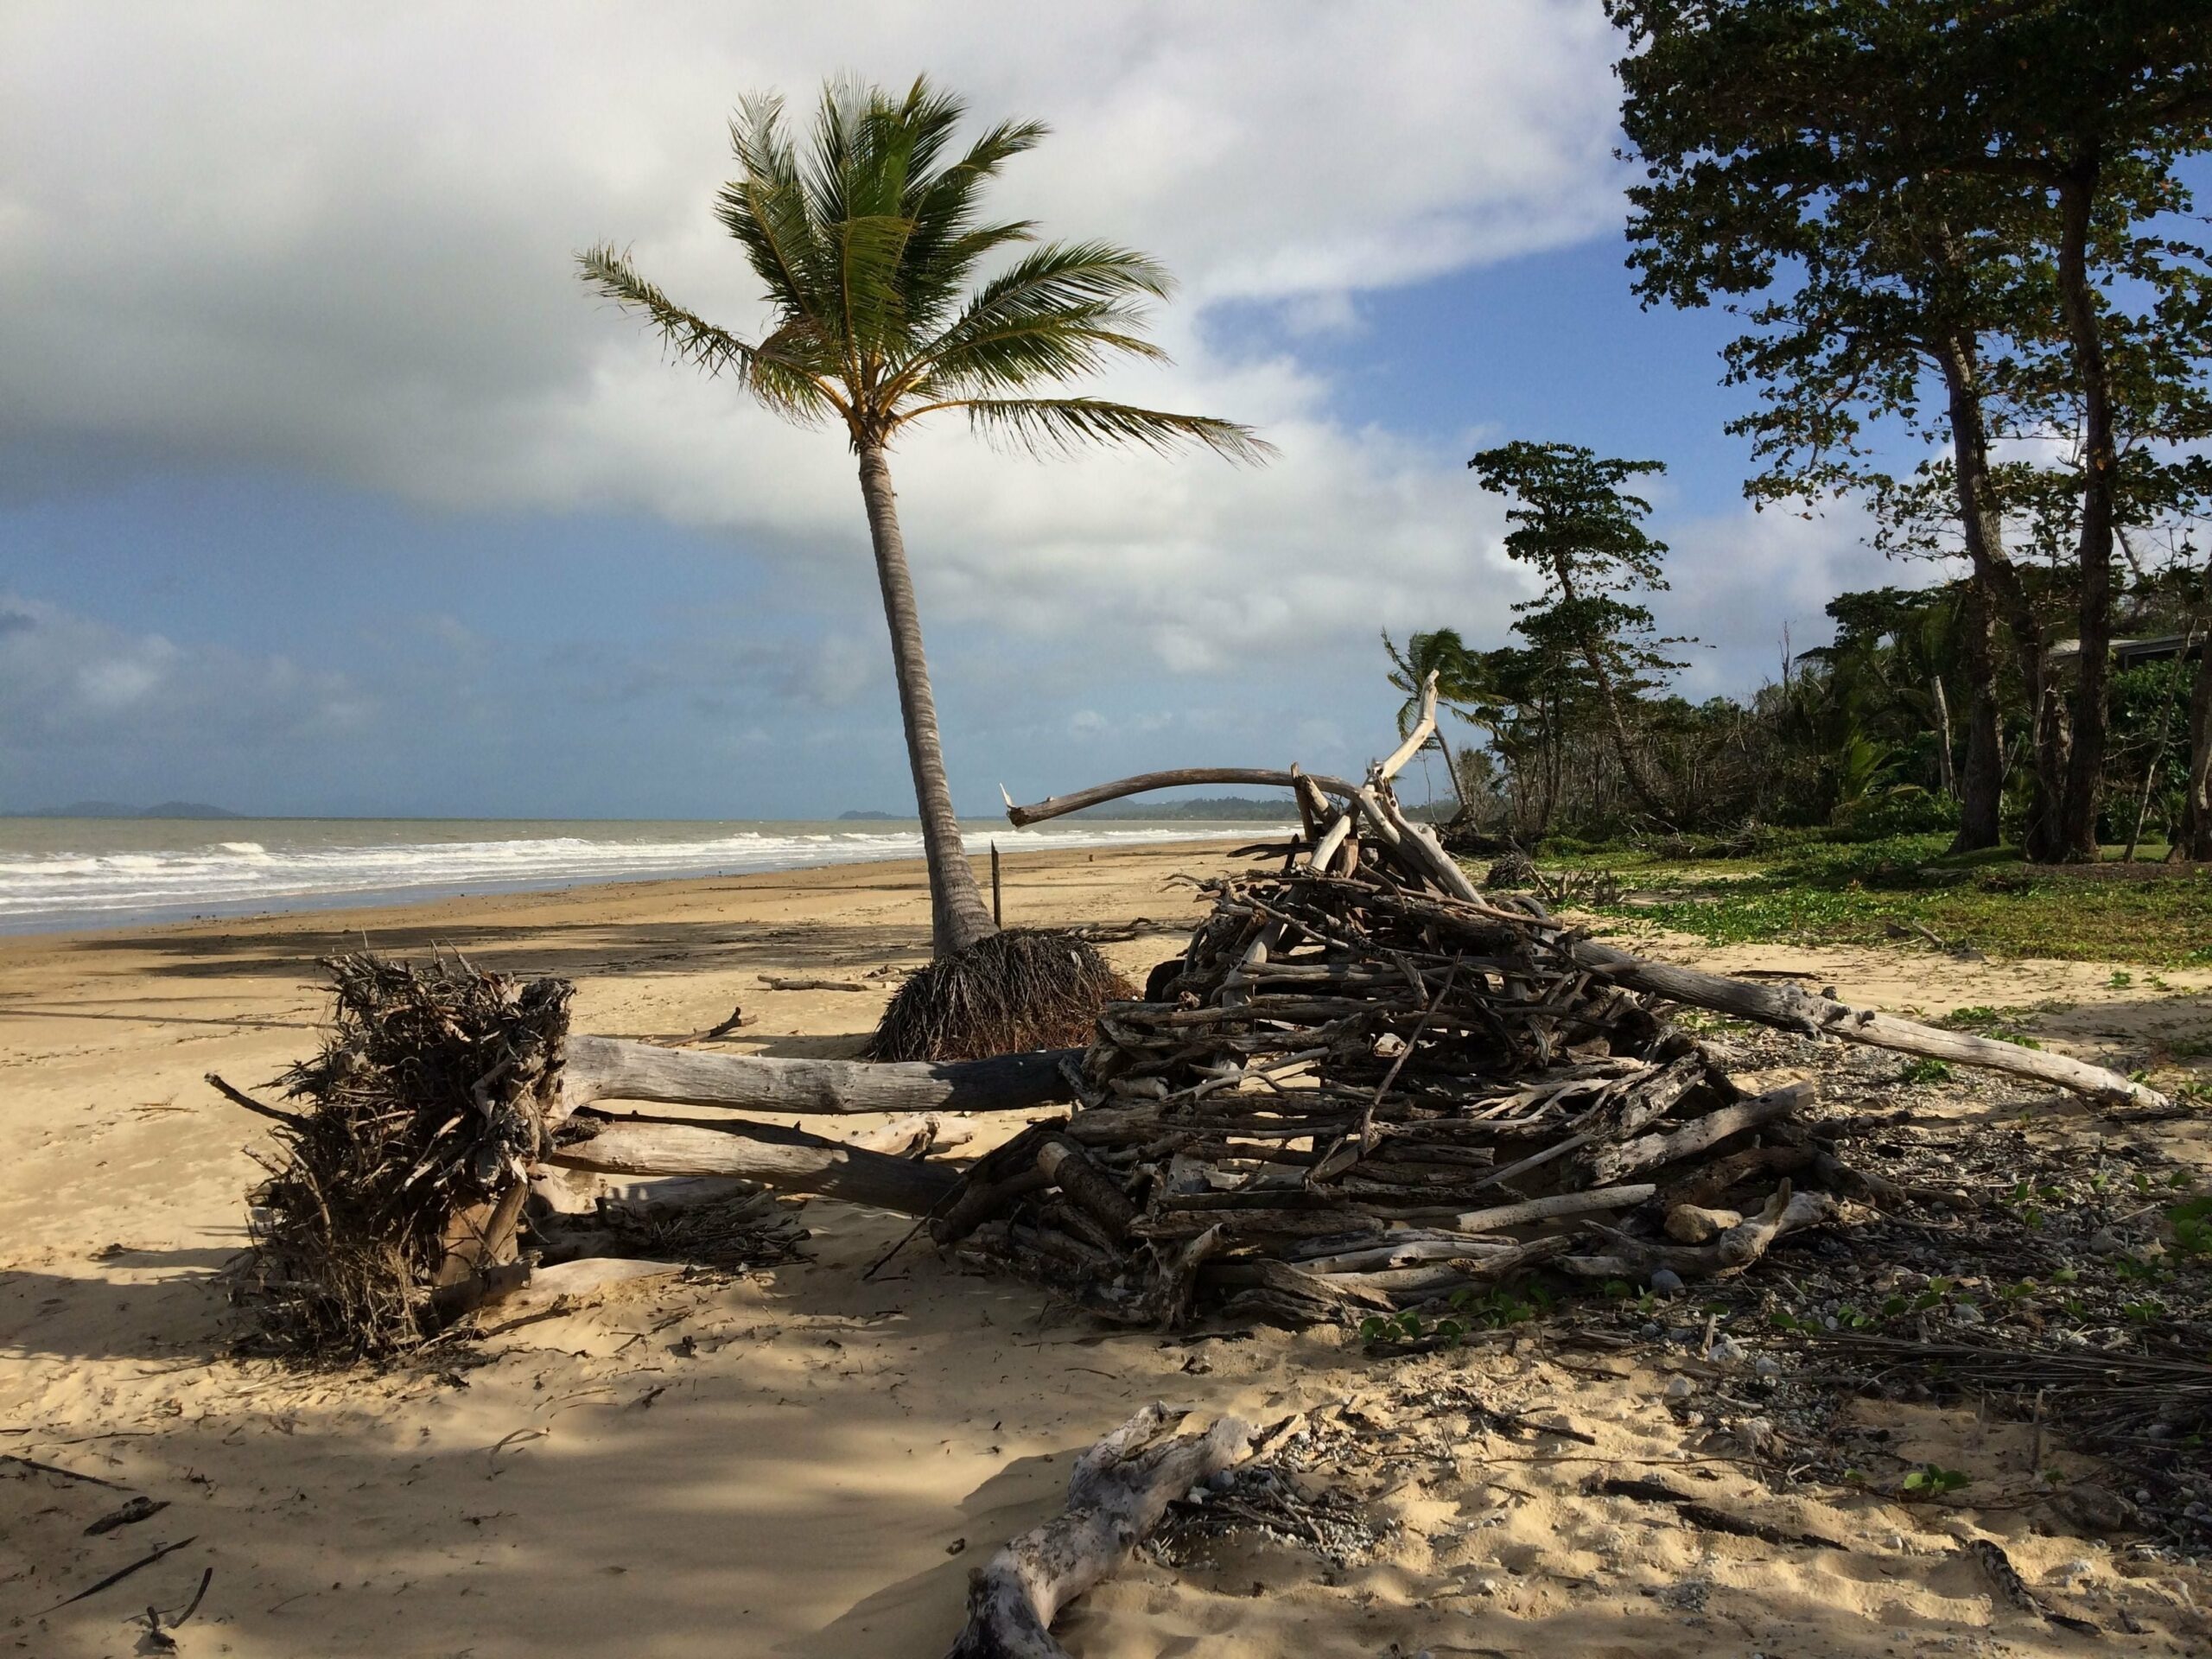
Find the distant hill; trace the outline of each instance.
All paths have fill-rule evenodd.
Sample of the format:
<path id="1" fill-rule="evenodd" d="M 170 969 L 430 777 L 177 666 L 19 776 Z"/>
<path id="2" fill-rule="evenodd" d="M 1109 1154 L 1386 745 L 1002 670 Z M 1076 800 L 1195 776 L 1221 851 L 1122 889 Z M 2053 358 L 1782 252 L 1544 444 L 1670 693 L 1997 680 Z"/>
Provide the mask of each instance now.
<path id="1" fill-rule="evenodd" d="M 900 815 L 878 810 L 849 810 L 838 814 L 838 822 L 872 822 L 897 821 Z"/>
<path id="2" fill-rule="evenodd" d="M 1287 822 L 1297 817 L 1296 804 L 1287 796 L 1271 799 L 1230 796 L 1160 802 L 1125 801 L 1110 802 L 1067 815 L 1071 817 L 1135 820 L 1239 822 L 1247 821 Z"/>
<path id="3" fill-rule="evenodd" d="M 34 818 L 171 819 L 230 820 L 244 818 L 246 815 L 204 803 L 177 800 L 161 803 L 142 809 L 111 801 L 79 801 L 62 806 L 29 810 L 14 816 Z"/>

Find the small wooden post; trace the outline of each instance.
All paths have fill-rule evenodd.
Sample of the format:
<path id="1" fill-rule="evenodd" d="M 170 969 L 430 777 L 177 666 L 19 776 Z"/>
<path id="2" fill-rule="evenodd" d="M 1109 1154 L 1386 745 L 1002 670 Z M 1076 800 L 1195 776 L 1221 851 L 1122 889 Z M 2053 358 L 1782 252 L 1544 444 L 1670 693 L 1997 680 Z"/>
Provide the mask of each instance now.
<path id="1" fill-rule="evenodd" d="M 990 865 L 993 917 L 995 926 L 1003 928 L 1001 882 L 1000 854 L 995 840 L 990 842 Z"/>

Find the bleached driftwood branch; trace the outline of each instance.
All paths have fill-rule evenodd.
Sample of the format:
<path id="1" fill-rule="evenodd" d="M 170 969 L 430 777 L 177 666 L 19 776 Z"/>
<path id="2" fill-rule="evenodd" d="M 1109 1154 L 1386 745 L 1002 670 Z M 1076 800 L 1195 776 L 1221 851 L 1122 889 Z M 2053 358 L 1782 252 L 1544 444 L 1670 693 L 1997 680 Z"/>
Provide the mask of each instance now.
<path id="1" fill-rule="evenodd" d="M 1922 1057 L 1962 1064 L 2044 1082 L 2101 1100 L 2153 1107 L 2166 1105 L 2164 1095 L 2106 1068 L 2056 1053 L 1920 1024 L 1784 984 L 1758 984 L 1693 969 L 1649 961 L 1592 939 L 1574 939 L 1569 946 L 1576 960 L 1624 985 L 1683 1003 L 1815 1037 L 1830 1037 Z"/>
<path id="2" fill-rule="evenodd" d="M 567 1040 L 556 1120 L 578 1108 L 607 1099 L 734 1109 L 779 1116 L 1016 1110 L 1069 1100 L 1073 1096 L 1062 1062 L 1080 1059 L 1078 1050 L 1045 1051 L 965 1061 L 885 1063 L 726 1054 L 675 1049 L 607 1037 L 572 1034 Z"/>
<path id="3" fill-rule="evenodd" d="M 967 1624 L 950 1649 L 946 1659 L 1070 1659 L 1065 1649 L 1050 1635 L 1050 1624 L 1067 1604 L 1116 1569 L 1163 1518 L 1171 1502 L 1247 1455 L 1253 1429 L 1237 1418 L 1224 1417 L 1203 1434 L 1160 1438 L 1182 1413 L 1154 1402 L 1080 1455 L 1071 1478 L 1067 1508 L 1060 1516 L 1012 1541 L 970 1578 Z"/>
<path id="4" fill-rule="evenodd" d="M 1334 778 L 1273 769 L 1198 767 L 1142 773 L 1027 805 L 1017 805 L 1001 785 L 1008 821 L 1016 827 L 1025 827 L 1109 801 L 1162 789 L 1197 785 L 1237 784 L 1295 789 L 1301 777 L 1328 793 L 1350 799 L 1358 793 L 1356 785 Z"/>
<path id="5" fill-rule="evenodd" d="M 652 1120 L 614 1120 L 588 1138 L 556 1146 L 543 1160 L 550 1165 L 605 1173 L 639 1176 L 720 1176 L 747 1179 L 777 1191 L 823 1196 L 913 1216 L 927 1215 L 959 1183 L 959 1173 L 950 1166 L 873 1150 L 779 1125 L 749 1122 L 735 1128 Z"/>

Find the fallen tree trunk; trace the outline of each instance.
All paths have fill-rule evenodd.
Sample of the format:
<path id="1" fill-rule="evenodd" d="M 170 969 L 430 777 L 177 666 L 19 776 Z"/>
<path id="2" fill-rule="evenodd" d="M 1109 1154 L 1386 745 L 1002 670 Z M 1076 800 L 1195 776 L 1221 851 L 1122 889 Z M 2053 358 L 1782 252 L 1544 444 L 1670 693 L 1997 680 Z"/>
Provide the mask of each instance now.
<path id="1" fill-rule="evenodd" d="M 1066 1650 L 1050 1635 L 1050 1624 L 1067 1604 L 1116 1569 L 1163 1518 L 1171 1502 L 1246 1457 L 1254 1431 L 1236 1417 L 1223 1417 L 1205 1434 L 1159 1438 L 1181 1414 L 1154 1402 L 1080 1455 L 1070 1480 L 1068 1506 L 1062 1515 L 1014 1540 L 970 1577 L 967 1624 L 951 1647 L 946 1659 L 1069 1659 Z"/>
<path id="2" fill-rule="evenodd" d="M 843 1137 L 844 1145 L 908 1159 L 918 1159 L 939 1150 L 963 1145 L 973 1139 L 973 1128 L 964 1122 L 949 1122 L 938 1113 L 925 1113 L 899 1117 L 874 1128 L 859 1130 Z"/>
<path id="3" fill-rule="evenodd" d="M 1358 787 L 1344 780 L 1296 771 L 1255 768 L 1184 768 L 1136 775 L 1027 805 L 1017 805 L 1001 786 L 1009 820 L 1015 827 L 1024 827 L 1107 802 L 1160 789 L 1196 785 L 1238 784 L 1296 789 L 1301 779 L 1348 801 L 1357 800 Z M 1287 804 L 1287 816 L 1296 811 L 1295 804 Z"/>
<path id="4" fill-rule="evenodd" d="M 772 1124 L 747 1124 L 741 1133 L 716 1127 L 652 1120 L 611 1121 L 588 1137 L 555 1147 L 542 1160 L 550 1165 L 606 1173 L 646 1176 L 721 1176 L 743 1179 L 777 1191 L 829 1197 L 917 1217 L 929 1214 L 960 1183 L 959 1173 L 951 1166 L 875 1151 Z"/>
<path id="5" fill-rule="evenodd" d="M 606 1098 L 726 1108 L 776 1115 L 830 1115 L 1017 1110 L 1072 1099 L 1073 1090 L 1061 1064 L 1080 1060 L 1080 1050 L 1039 1051 L 969 1061 L 888 1063 L 722 1054 L 669 1048 L 607 1037 L 573 1034 L 567 1039 L 559 1104 L 550 1116 L 556 1122 L 579 1108 Z"/>
<path id="6" fill-rule="evenodd" d="M 1674 1001 L 1814 1037 L 1830 1037 L 1926 1058 L 1955 1062 L 2051 1084 L 2107 1103 L 2164 1107 L 2165 1096 L 2111 1070 L 2053 1052 L 1916 1023 L 1782 984 L 1758 984 L 1688 968 L 1651 962 L 1592 939 L 1573 939 L 1568 947 L 1575 960 L 1623 985 Z"/>

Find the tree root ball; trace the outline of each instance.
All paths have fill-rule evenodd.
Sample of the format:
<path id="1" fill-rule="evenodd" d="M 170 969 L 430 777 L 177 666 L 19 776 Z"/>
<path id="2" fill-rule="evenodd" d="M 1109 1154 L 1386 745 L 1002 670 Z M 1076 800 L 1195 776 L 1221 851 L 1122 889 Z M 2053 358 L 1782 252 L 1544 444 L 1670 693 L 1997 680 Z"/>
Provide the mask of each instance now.
<path id="1" fill-rule="evenodd" d="M 251 1315 L 249 1350 L 312 1363 L 388 1358 L 416 1347 L 442 1325 L 437 1276 L 449 1259 L 498 1245 L 485 1262 L 506 1255 L 526 1167 L 539 1148 L 543 1107 L 560 1073 L 571 987 L 556 978 L 518 983 L 453 959 L 412 965 L 360 953 L 326 960 L 335 983 L 335 1013 L 319 1053 L 287 1074 L 285 1092 L 305 1106 L 276 1130 L 276 1148 L 259 1154 L 269 1176 L 251 1195 L 250 1249 L 232 1290 Z"/>
<path id="2" fill-rule="evenodd" d="M 988 936 L 962 952 L 932 963 L 911 976 L 893 999 L 863 1053 L 868 1059 L 885 1061 L 968 1059 L 1048 1048 L 1087 1046 L 1093 1039 L 1096 1019 L 1106 1002 L 1135 999 L 1137 992 L 1088 941 L 1069 933 L 1039 929 L 1011 929 Z"/>

